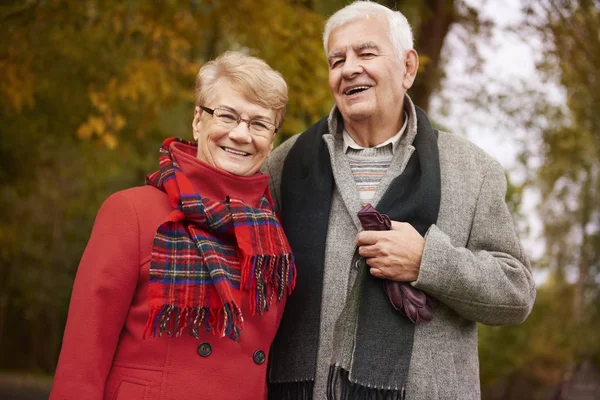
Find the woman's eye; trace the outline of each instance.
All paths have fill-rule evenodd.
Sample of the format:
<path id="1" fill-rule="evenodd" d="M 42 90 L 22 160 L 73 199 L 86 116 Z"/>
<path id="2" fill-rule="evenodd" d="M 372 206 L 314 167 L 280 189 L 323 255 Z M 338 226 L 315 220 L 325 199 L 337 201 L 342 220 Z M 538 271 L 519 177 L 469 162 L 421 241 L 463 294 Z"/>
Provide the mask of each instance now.
<path id="1" fill-rule="evenodd" d="M 267 130 L 269 129 L 266 124 L 260 121 L 253 121 L 251 124 L 255 129 L 260 130 Z"/>
<path id="2" fill-rule="evenodd" d="M 222 113 L 220 116 L 220 118 L 227 120 L 229 120 L 234 121 L 238 119 L 232 114 L 228 113 Z"/>

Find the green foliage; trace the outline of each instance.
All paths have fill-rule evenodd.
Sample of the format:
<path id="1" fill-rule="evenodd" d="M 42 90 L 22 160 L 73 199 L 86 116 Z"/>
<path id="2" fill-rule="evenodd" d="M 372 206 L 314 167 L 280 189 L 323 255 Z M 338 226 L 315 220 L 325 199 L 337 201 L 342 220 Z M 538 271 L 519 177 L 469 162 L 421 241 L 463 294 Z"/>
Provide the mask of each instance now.
<path id="1" fill-rule="evenodd" d="M 499 327 L 480 326 L 480 343 L 481 377 L 483 389 L 496 386 L 500 382 L 508 382 L 518 375 L 526 376 L 538 387 L 550 386 L 561 381 L 564 371 L 564 366 L 573 363 L 581 332 L 577 330 L 572 318 L 573 288 L 568 286 L 559 286 L 551 282 L 538 289 L 535 307 L 529 317 L 521 326 Z M 523 393 L 521 399 L 528 399 L 530 394 Z"/>

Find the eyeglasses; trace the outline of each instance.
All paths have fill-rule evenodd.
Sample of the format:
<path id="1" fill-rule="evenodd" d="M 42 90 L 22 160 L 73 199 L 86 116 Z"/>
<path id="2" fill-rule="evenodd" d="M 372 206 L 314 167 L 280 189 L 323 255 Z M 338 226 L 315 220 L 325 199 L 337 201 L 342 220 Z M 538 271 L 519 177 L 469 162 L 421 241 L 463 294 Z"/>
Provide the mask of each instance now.
<path id="1" fill-rule="evenodd" d="M 224 127 L 231 129 L 233 129 L 239 125 L 242 120 L 248 125 L 249 132 L 253 135 L 270 139 L 278 130 L 276 126 L 270 122 L 260 119 L 244 119 L 236 112 L 232 110 L 218 107 L 213 109 L 203 106 L 199 106 L 200 108 L 216 118 L 219 123 Z"/>

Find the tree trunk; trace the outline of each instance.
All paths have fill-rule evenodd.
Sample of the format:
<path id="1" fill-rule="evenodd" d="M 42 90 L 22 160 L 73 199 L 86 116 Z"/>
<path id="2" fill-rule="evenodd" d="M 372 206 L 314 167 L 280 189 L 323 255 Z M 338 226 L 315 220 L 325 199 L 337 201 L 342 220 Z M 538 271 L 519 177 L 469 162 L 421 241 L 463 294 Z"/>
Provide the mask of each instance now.
<path id="1" fill-rule="evenodd" d="M 585 180 L 582 185 L 580 197 L 580 214 L 579 227 L 582 233 L 582 241 L 579 249 L 578 272 L 578 278 L 575 287 L 573 317 L 574 321 L 578 324 L 582 323 L 582 319 L 585 307 L 585 294 L 586 286 L 590 272 L 590 266 L 593 255 L 593 251 L 590 247 L 592 239 L 587 231 L 587 227 L 591 223 L 595 209 L 592 205 L 594 202 L 595 187 L 597 184 L 596 174 L 592 166 L 585 171 Z"/>
<path id="2" fill-rule="evenodd" d="M 415 34 L 416 41 L 415 48 L 421 57 L 425 56 L 429 59 L 423 70 L 419 72 L 416 80 L 409 93 L 414 103 L 423 109 L 427 112 L 429 107 L 430 98 L 432 94 L 439 86 L 441 74 L 440 68 L 441 52 L 447 34 L 452 23 L 455 22 L 456 17 L 454 0 L 425 0 L 421 13 L 421 23 Z"/>

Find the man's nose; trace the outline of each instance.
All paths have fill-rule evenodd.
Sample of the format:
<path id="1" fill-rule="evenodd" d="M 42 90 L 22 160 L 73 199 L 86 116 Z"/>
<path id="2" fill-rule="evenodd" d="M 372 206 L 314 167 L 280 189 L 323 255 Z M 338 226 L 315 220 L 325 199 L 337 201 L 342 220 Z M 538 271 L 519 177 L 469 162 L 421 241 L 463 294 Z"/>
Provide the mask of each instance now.
<path id="1" fill-rule="evenodd" d="M 345 61 L 342 67 L 342 73 L 343 77 L 347 79 L 355 76 L 359 74 L 363 71 L 362 65 L 360 64 L 360 60 L 355 57 L 348 57 Z"/>

